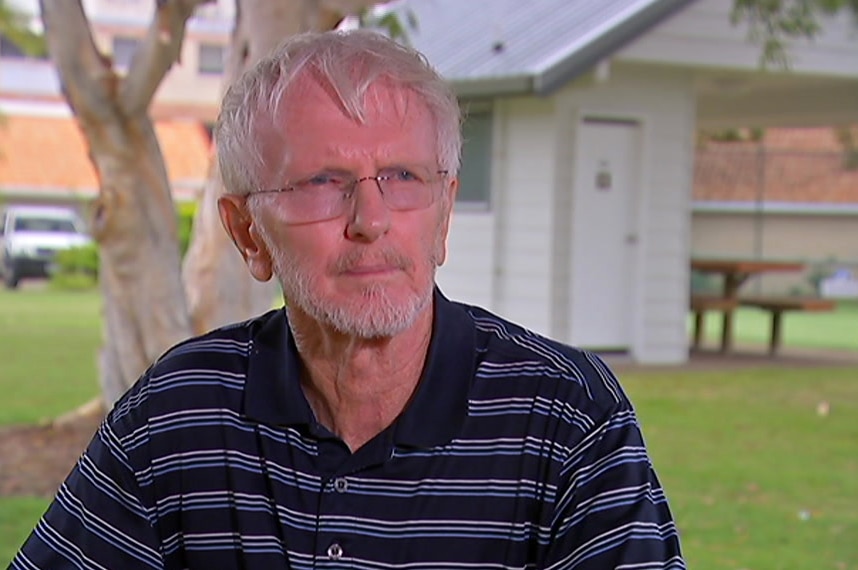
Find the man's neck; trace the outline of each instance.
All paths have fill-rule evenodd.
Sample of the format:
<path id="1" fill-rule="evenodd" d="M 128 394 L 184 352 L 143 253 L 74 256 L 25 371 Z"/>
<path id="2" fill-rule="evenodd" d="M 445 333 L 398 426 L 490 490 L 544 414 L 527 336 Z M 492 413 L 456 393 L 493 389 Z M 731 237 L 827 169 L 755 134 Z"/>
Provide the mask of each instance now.
<path id="1" fill-rule="evenodd" d="M 290 311 L 290 323 L 305 370 L 302 380 L 302 389 L 318 421 L 342 439 L 353 452 L 390 425 L 404 409 L 416 389 L 425 363 L 432 331 L 433 308 L 431 302 L 418 316 L 410 327 L 397 336 L 378 339 L 367 339 L 344 335 L 319 324 L 298 311 Z"/>

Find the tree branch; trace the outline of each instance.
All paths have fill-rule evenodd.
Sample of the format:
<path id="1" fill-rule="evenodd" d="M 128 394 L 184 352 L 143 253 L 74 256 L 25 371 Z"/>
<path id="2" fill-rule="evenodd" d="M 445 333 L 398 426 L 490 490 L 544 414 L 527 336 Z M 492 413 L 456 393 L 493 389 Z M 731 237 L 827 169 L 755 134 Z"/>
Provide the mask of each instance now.
<path id="1" fill-rule="evenodd" d="M 147 110 L 162 80 L 173 64 L 179 60 L 187 20 L 197 7 L 214 0 L 157 0 L 155 13 L 145 37 L 134 54 L 126 78 L 122 83 L 119 98 L 122 109 L 129 115 L 139 114 Z"/>
<path id="2" fill-rule="evenodd" d="M 323 30 L 333 29 L 344 17 L 351 15 L 358 15 L 365 10 L 369 9 L 373 6 L 380 3 L 379 0 L 322 0 L 319 4 L 319 12 L 315 25 L 316 29 Z"/>
<path id="3" fill-rule="evenodd" d="M 343 16 L 352 15 L 356 15 L 362 10 L 372 7 L 373 5 L 381 3 L 380 0 L 321 0 L 321 8 L 328 11 L 335 12 Z"/>
<path id="4" fill-rule="evenodd" d="M 88 21 L 82 7 L 80 0 L 40 0 L 40 7 L 49 53 L 57 70 L 62 90 L 70 107 L 76 115 L 84 114 L 99 117 L 108 117 L 113 107 L 112 101 L 117 79 L 113 71 L 111 62 L 99 52 L 93 40 Z"/>
<path id="5" fill-rule="evenodd" d="M 851 10 L 858 24 L 858 0 L 734 0 L 729 18 L 733 26 L 743 21 L 749 25 L 748 37 L 753 42 L 762 44 L 761 66 L 765 68 L 771 64 L 777 67 L 788 68 L 790 63 L 788 39 L 813 39 L 819 34 L 822 28 L 820 16 L 831 16 L 841 10 Z"/>

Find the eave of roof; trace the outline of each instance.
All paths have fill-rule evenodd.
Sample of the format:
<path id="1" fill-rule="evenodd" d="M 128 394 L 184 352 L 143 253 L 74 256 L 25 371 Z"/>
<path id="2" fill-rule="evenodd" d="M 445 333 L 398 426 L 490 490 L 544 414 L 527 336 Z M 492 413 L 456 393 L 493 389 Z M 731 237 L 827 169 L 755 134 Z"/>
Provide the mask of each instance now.
<path id="1" fill-rule="evenodd" d="M 602 33 L 596 34 L 574 47 L 566 56 L 536 75 L 533 82 L 534 91 L 539 94 L 548 94 L 591 69 L 597 64 L 656 25 L 695 0 L 657 0 L 646 5 L 635 13 L 608 23 Z"/>
<path id="2" fill-rule="evenodd" d="M 515 76 L 502 76 L 473 79 L 461 79 L 451 81 L 453 88 L 458 96 L 464 98 L 474 98 L 503 95 L 515 95 L 535 93 L 534 77 L 527 75 L 517 75 Z"/>
<path id="3" fill-rule="evenodd" d="M 693 201 L 691 210 L 696 213 L 727 214 L 764 214 L 834 216 L 858 216 L 858 203 L 839 203 L 835 204 L 821 203 L 802 203 L 774 202 L 768 201 L 759 203 L 732 201 Z"/>
<path id="4" fill-rule="evenodd" d="M 418 22 L 418 29 L 409 34 L 409 42 L 428 57 L 430 61 L 451 83 L 459 96 L 476 98 L 510 94 L 528 94 L 547 95 L 590 70 L 629 43 L 695 0 L 541 0 L 531 3 L 495 0 L 436 0 L 430 3 L 414 0 L 399 0 L 384 8 L 395 10 L 404 21 L 413 12 Z"/>

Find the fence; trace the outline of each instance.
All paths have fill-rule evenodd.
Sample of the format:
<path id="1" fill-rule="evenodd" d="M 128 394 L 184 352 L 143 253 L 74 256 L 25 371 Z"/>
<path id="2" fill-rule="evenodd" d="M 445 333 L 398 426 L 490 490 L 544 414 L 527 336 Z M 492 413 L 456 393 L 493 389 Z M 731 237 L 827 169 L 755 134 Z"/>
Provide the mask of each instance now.
<path id="1" fill-rule="evenodd" d="M 798 293 L 819 292 L 823 279 L 846 272 L 858 275 L 858 164 L 852 164 L 854 156 L 841 150 L 822 151 L 777 149 L 750 142 L 711 144 L 697 152 L 694 176 L 694 206 L 692 222 L 692 250 L 697 255 L 741 257 L 755 259 L 783 259 L 804 261 L 808 269 L 801 275 L 765 275 L 748 285 L 758 292 Z M 697 276 L 691 285 L 698 289 L 714 285 Z"/>

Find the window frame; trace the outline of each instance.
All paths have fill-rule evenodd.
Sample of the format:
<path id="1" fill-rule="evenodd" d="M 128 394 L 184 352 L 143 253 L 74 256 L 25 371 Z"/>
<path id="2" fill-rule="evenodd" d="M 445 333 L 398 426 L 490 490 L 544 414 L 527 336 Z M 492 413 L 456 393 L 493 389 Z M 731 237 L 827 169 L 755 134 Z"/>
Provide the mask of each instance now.
<path id="1" fill-rule="evenodd" d="M 127 70 L 130 66 L 136 52 L 140 46 L 142 38 L 138 37 L 118 34 L 111 38 L 111 55 L 115 68 L 122 70 Z M 129 48 L 127 61 L 120 61 L 116 54 L 122 50 L 124 55 L 124 48 L 118 51 L 117 46 L 122 43 L 126 43 L 126 46 Z"/>
<path id="2" fill-rule="evenodd" d="M 495 172 L 494 158 L 496 122 L 495 106 L 491 100 L 460 100 L 463 115 L 462 128 L 463 143 L 462 150 L 462 165 L 459 172 L 460 182 L 460 191 L 463 186 L 461 176 L 466 164 L 472 163 L 474 157 L 469 161 L 465 154 L 468 143 L 467 138 L 466 125 L 469 118 L 475 115 L 486 115 L 488 122 L 488 139 L 480 150 L 481 158 L 486 159 L 486 164 L 480 168 L 484 168 L 483 177 L 487 186 L 480 193 L 480 199 L 468 200 L 460 199 L 461 191 L 457 197 L 455 204 L 455 209 L 468 212 L 487 212 L 492 210 Z"/>
<path id="3" fill-rule="evenodd" d="M 197 74 L 207 76 L 220 76 L 225 72 L 226 60 L 226 51 L 227 47 L 225 45 L 211 42 L 200 42 L 197 47 Z M 204 62 L 211 61 L 203 56 L 203 52 L 209 49 L 218 49 L 220 53 L 220 64 L 218 70 L 213 67 L 204 66 Z"/>

